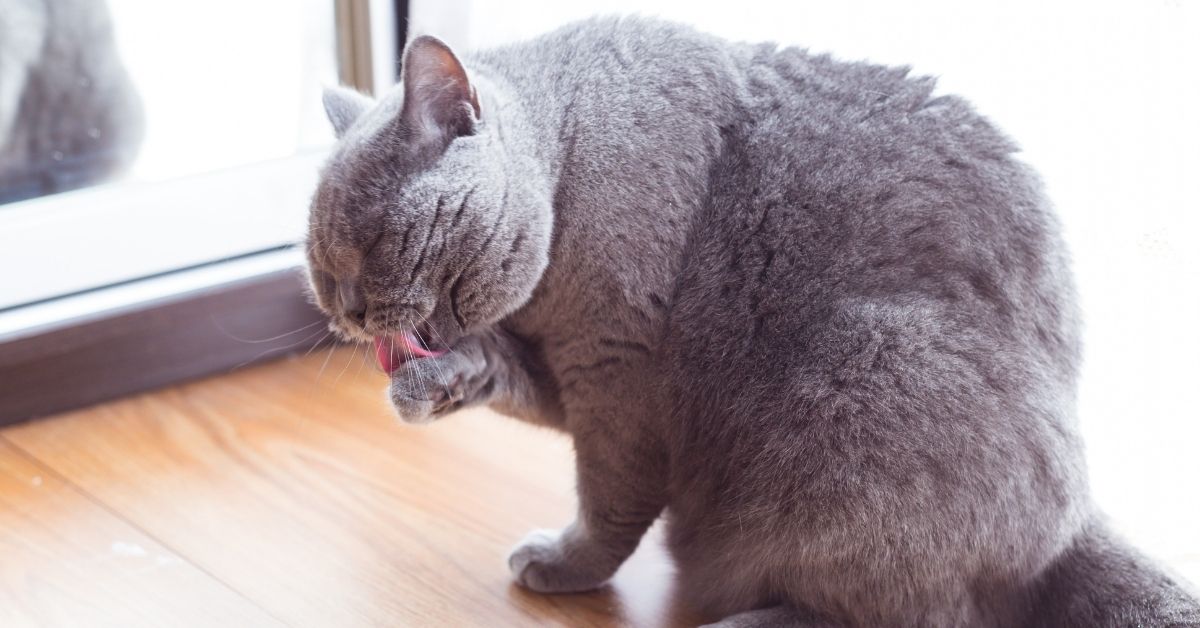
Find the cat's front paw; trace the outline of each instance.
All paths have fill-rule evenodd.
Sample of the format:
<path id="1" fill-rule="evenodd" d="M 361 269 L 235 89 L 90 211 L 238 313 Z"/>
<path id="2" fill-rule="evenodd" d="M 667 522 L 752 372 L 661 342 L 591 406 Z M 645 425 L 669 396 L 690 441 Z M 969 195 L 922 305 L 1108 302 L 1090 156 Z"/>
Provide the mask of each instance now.
<path id="1" fill-rule="evenodd" d="M 583 592 L 598 588 L 611 576 L 615 568 L 589 548 L 578 542 L 572 542 L 566 534 L 551 530 L 535 530 L 527 535 L 509 555 L 508 564 L 516 583 L 535 591 L 549 593 Z"/>
<path id="2" fill-rule="evenodd" d="M 471 356 L 456 351 L 442 356 L 417 359 L 406 362 L 392 373 L 388 396 L 401 420 L 408 423 L 427 423 L 461 407 L 468 393 L 467 386 L 478 370 Z"/>

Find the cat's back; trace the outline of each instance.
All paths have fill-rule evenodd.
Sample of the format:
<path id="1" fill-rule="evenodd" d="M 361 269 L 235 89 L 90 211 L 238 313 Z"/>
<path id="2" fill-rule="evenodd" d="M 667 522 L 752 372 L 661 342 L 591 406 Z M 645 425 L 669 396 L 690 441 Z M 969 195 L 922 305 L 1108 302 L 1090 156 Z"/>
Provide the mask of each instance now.
<path id="1" fill-rule="evenodd" d="M 1078 344 L 1072 289 L 1057 223 L 1031 170 L 1015 157 L 1016 146 L 960 97 L 934 95 L 934 79 L 909 76 L 909 69 L 843 61 L 765 43 L 740 47 L 738 59 L 746 83 L 738 123 L 724 128 L 722 152 L 710 173 L 708 203 L 695 222 L 678 298 L 687 313 L 678 328 L 704 327 L 703 336 L 723 327 L 733 331 L 706 342 L 707 350 L 725 356 L 763 351 L 799 356 L 795 342 L 855 307 L 865 312 L 908 308 L 914 318 L 929 318 L 959 332 L 1007 339 L 1019 351 L 1031 350 L 1039 362 L 1073 376 Z"/>
<path id="2" fill-rule="evenodd" d="M 960 97 L 934 95 L 934 79 L 910 76 L 908 69 L 839 60 L 773 44 L 734 43 L 673 23 L 634 16 L 580 21 L 529 41 L 480 52 L 469 59 L 487 74 L 502 76 L 546 135 L 544 144 L 557 146 L 556 247 L 544 284 L 586 285 L 587 291 L 567 290 L 575 301 L 586 302 L 589 295 L 644 293 L 672 301 L 670 332 L 702 373 L 688 374 L 714 379 L 713 392 L 752 373 L 736 357 L 759 364 L 768 356 L 800 367 L 807 348 L 844 342 L 816 337 L 833 322 L 850 316 L 882 330 L 923 321 L 941 326 L 937 338 L 974 337 L 976 345 L 1002 341 L 1018 355 L 1064 375 L 1053 380 L 1070 387 L 1078 345 L 1071 288 L 1057 226 L 1032 172 L 1014 157 L 1016 146 Z M 606 259 L 605 266 L 571 264 L 570 259 Z M 587 229 L 586 225 L 624 224 L 622 231 Z M 611 256 L 614 249 L 637 254 Z"/>

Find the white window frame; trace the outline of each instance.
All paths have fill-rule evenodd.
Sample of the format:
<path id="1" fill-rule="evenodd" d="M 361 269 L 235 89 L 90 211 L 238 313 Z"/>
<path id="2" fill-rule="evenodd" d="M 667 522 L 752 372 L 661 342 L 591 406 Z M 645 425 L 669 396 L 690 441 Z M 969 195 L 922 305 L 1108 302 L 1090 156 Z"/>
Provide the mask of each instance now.
<path id="1" fill-rule="evenodd" d="M 305 213 L 325 151 L 314 151 L 287 158 L 161 182 L 105 185 L 28 200 L 0 211 L 0 268 L 8 269 L 0 286 L 0 309 L 42 301 L 219 260 L 275 248 L 296 242 L 304 233 Z"/>

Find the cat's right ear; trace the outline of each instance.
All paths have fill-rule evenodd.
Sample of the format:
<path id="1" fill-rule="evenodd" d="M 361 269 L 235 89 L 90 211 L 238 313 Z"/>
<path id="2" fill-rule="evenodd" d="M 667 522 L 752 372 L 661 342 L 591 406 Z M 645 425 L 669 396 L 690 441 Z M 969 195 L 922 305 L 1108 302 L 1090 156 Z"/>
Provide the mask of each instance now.
<path id="1" fill-rule="evenodd" d="M 403 63 L 404 102 L 400 118 L 409 135 L 409 140 L 417 151 L 441 152 L 454 138 L 472 134 L 481 115 L 478 95 L 463 66 L 446 44 L 432 36 L 419 36 L 406 47 Z"/>
<path id="2" fill-rule="evenodd" d="M 323 94 L 323 103 L 328 117 L 333 127 L 336 137 L 341 138 L 359 117 L 375 105 L 374 100 L 356 91 L 340 87 L 326 87 Z"/>

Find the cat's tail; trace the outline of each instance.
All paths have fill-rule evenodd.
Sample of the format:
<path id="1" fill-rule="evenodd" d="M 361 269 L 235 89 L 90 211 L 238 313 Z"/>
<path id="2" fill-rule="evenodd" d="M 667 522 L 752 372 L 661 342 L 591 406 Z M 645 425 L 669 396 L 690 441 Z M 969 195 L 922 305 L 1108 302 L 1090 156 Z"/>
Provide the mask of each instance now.
<path id="1" fill-rule="evenodd" d="M 1071 546 L 1042 573 L 1034 586 L 1030 614 L 1024 626 L 1049 628 L 1200 627 L 1200 600 L 1180 581 L 1173 578 L 1122 540 L 1103 523 L 1097 520 L 1084 529 Z"/>

